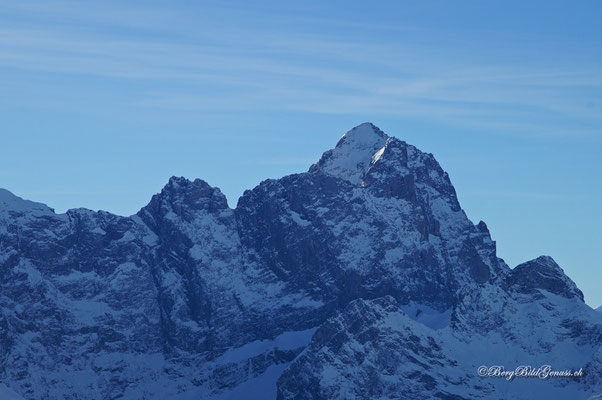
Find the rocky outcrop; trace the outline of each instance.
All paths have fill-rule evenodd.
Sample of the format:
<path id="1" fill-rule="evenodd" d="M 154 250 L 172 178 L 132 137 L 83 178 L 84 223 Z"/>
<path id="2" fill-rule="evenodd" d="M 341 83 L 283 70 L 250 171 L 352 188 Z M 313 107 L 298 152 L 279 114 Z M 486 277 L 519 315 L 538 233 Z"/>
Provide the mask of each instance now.
<path id="1" fill-rule="evenodd" d="M 552 258 L 548 256 L 540 256 L 538 258 L 519 265 L 513 269 L 507 280 L 508 285 L 513 289 L 523 293 L 537 295 L 541 289 L 551 293 L 568 298 L 575 297 L 584 300 L 583 294 L 577 287 L 574 282 L 567 277 L 564 272 Z"/>
<path id="2" fill-rule="evenodd" d="M 223 193 L 203 181 L 175 177 L 136 214 L 126 217 L 78 208 L 59 215 L 43 204 L 26 201 L 0 189 L 0 382 L 27 399 L 184 398 L 375 398 L 503 398 L 508 391 L 503 380 L 484 380 L 476 375 L 477 363 L 555 362 L 558 368 L 583 367 L 599 371 L 601 315 L 584 304 L 582 294 L 550 257 L 542 257 L 511 269 L 499 258 L 485 222 L 473 225 L 461 208 L 448 175 L 435 158 L 367 123 L 352 129 L 307 172 L 267 181 L 244 193 L 234 210 L 229 208 Z M 590 378 L 534 387 L 517 384 L 516 399 L 524 393 L 583 395 L 600 391 L 600 381 Z"/>

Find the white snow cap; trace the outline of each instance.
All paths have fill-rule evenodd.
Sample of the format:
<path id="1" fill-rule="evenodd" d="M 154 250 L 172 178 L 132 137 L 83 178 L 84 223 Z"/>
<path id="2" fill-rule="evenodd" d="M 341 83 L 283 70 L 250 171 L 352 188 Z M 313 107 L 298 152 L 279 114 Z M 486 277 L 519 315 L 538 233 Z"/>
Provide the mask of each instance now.
<path id="1" fill-rule="evenodd" d="M 0 399 L 5 400 L 23 400 L 23 397 L 22 397 L 8 387 L 3 383 L 0 383 Z M 4 189 L 0 189 L 0 191 L 5 191 Z M 1 197 L 4 193 L 0 193 Z"/>
<path id="2" fill-rule="evenodd" d="M 0 211 L 5 210 L 5 211 L 22 212 L 28 211 L 29 212 L 53 213 L 53 210 L 44 204 L 22 199 L 22 198 L 15 195 L 9 191 L 5 189 L 0 188 Z"/>
<path id="3" fill-rule="evenodd" d="M 330 175 L 347 180 L 355 184 L 360 184 L 371 163 L 374 154 L 383 148 L 386 142 L 389 137 L 377 127 L 371 123 L 367 122 L 357 126 L 342 136 L 335 148 L 324 154 L 319 164 L 322 171 Z"/>

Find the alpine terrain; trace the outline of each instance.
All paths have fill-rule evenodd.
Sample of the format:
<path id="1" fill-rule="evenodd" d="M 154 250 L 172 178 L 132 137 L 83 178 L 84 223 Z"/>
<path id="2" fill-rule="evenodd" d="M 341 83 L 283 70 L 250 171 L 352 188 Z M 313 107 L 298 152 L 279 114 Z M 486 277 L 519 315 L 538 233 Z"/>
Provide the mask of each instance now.
<path id="1" fill-rule="evenodd" d="M 602 394 L 602 315 L 584 303 L 583 294 L 549 255 L 510 268 L 498 255 L 485 222 L 472 223 L 461 208 L 448 175 L 431 155 L 366 123 L 350 130 L 306 172 L 264 182 L 244 193 L 232 210 L 222 192 L 203 181 L 174 177 L 137 214 L 126 217 L 78 208 L 59 215 L 46 205 L 22 199 L 0 189 L 0 399 L 315 399 L 583 399 Z M 541 370 L 531 377 L 507 375 L 523 365 Z M 549 371 L 581 371 L 583 376 L 550 376 Z"/>

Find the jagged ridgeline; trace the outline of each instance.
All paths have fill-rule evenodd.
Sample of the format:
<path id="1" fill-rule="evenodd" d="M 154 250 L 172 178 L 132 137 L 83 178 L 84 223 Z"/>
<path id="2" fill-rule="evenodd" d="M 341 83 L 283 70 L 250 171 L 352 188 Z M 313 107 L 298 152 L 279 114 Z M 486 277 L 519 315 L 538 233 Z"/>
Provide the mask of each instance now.
<path id="1" fill-rule="evenodd" d="M 473 224 L 462 210 L 448 175 L 432 156 L 365 123 L 349 131 L 306 172 L 264 182 L 243 194 L 235 209 L 230 209 L 222 192 L 203 181 L 175 177 L 136 214 L 128 217 L 78 208 L 59 215 L 46 206 L 19 198 L 0 189 L 0 398 L 51 399 L 479 399 L 585 398 L 602 392 L 602 316 L 584 303 L 582 293 L 550 257 L 541 257 L 511 269 L 498 257 L 485 222 Z M 482 378 L 476 372 L 480 366 L 501 365 L 506 367 L 551 365 L 556 370 L 584 368 L 583 378 L 519 379 Z"/>

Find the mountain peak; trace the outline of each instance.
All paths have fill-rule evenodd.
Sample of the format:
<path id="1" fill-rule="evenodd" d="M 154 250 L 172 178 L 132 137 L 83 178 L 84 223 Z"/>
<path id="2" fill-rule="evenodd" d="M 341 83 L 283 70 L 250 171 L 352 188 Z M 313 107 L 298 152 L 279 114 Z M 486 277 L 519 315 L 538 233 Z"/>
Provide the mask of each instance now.
<path id="1" fill-rule="evenodd" d="M 356 126 L 346 133 L 343 137 L 367 137 L 375 135 L 386 140 L 389 137 L 383 131 L 371 122 L 365 122 Z"/>
<path id="2" fill-rule="evenodd" d="M 190 200 L 197 200 L 201 198 L 213 195 L 216 191 L 220 193 L 219 189 L 211 186 L 203 180 L 199 179 L 190 180 L 184 177 L 180 177 L 172 176 L 164 187 L 159 195 L 163 197 L 174 197 L 178 199 L 184 198 Z"/>
<path id="3" fill-rule="evenodd" d="M 554 294 L 569 298 L 576 297 L 583 301 L 583 294 L 577 287 L 573 281 L 567 276 L 559 265 L 549 256 L 541 256 L 535 259 L 516 266 L 509 277 L 509 283 L 523 293 L 533 293 L 534 291 L 542 289 Z"/>
<path id="4" fill-rule="evenodd" d="M 389 137 L 381 130 L 372 123 L 366 122 L 355 127 L 343 135 L 334 148 L 324 153 L 319 162 L 310 168 L 310 172 L 320 171 L 325 173 L 348 181 L 355 184 L 361 183 L 363 177 L 369 167 L 374 154 L 384 147 L 386 142 Z"/>
<path id="5" fill-rule="evenodd" d="M 159 398 L 232 398 L 291 399 L 344 398 L 399 398 L 399 392 L 410 398 L 584 398 L 602 391 L 601 317 L 582 301 L 582 293 L 550 257 L 541 257 L 511 269 L 496 255 L 496 247 L 484 222 L 473 224 L 461 208 L 450 180 L 433 156 L 366 123 L 351 130 L 307 172 L 264 181 L 241 197 L 235 210 L 229 208 L 221 191 L 202 180 L 172 177 L 136 216 L 122 217 L 78 208 L 56 216 L 39 212 L 40 206 L 0 190 L 0 400 L 9 386 L 25 398 L 64 398 L 66 393 L 81 399 L 125 398 L 152 392 Z M 560 370 L 584 367 L 586 379 L 569 379 L 556 386 L 483 380 L 474 370 L 482 362 L 511 365 L 550 363 Z M 466 357 L 473 348 L 486 349 L 486 356 Z"/>
<path id="6" fill-rule="evenodd" d="M 44 204 L 26 200 L 20 197 L 15 195 L 11 192 L 5 189 L 0 188 L 0 210 L 3 210 L 15 212 L 27 212 L 50 213 L 54 213 L 54 210 L 53 210 Z"/>
<path id="7" fill-rule="evenodd" d="M 172 187 L 176 188 L 182 185 L 187 185 L 192 183 L 190 180 L 184 177 L 171 176 L 168 181 L 168 182 L 165 187 L 169 186 Z M 202 182 L 199 178 L 197 180 Z"/>
<path id="8" fill-rule="evenodd" d="M 159 193 L 153 196 L 149 204 L 142 209 L 138 214 L 141 217 L 148 213 L 155 216 L 168 216 L 173 214 L 178 215 L 186 220 L 190 220 L 194 219 L 197 212 L 203 210 L 211 213 L 218 212 L 228 208 L 227 200 L 219 188 L 210 186 L 208 183 L 200 179 L 196 179 L 192 181 L 186 178 L 172 176 L 167 183 Z"/>

